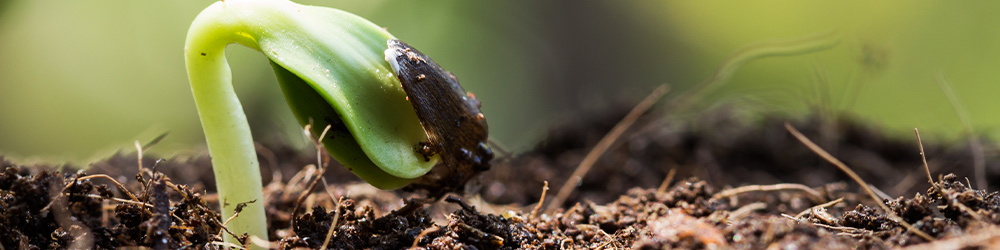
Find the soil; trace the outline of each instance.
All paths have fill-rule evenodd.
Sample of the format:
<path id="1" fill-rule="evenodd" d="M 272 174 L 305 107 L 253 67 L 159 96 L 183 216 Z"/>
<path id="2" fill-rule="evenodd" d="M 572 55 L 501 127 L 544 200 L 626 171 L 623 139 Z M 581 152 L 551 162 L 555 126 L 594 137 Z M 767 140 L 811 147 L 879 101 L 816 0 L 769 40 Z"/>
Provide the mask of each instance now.
<path id="1" fill-rule="evenodd" d="M 409 192 L 377 190 L 362 182 L 332 161 L 322 178 L 317 178 L 317 152 L 299 150 L 281 143 L 258 144 L 264 178 L 271 246 L 280 249 L 308 248 L 357 249 L 894 249 L 947 249 L 996 248 L 1000 243 L 1000 194 L 993 192 L 1000 183 L 1000 162 L 994 154 L 983 154 L 989 187 L 973 190 L 974 154 L 966 142 L 923 143 L 934 182 L 930 184 L 915 140 L 887 138 L 878 130 L 848 118 L 792 120 L 776 117 L 745 119 L 723 111 L 692 119 L 667 119 L 648 114 L 605 154 L 562 204 L 551 210 L 537 203 L 545 197 L 549 202 L 595 143 L 623 117 L 627 108 L 557 125 L 533 150 L 515 156 L 499 154 L 491 169 L 465 186 L 466 192 L 432 202 Z M 26 166 L 0 160 L 0 249 L 36 249 L 148 247 L 154 249 L 222 249 L 221 234 L 232 234 L 244 240 L 244 246 L 267 243 L 226 230 L 218 212 L 210 161 L 206 155 L 181 156 L 168 159 L 119 153 L 78 172 L 67 166 Z M 874 200 L 845 174 L 809 150 L 784 129 L 787 121 L 859 174 L 884 197 Z M 928 240 L 906 228 L 906 224 L 930 236 Z M 311 182 L 327 183 L 308 191 Z M 997 145 L 983 142 L 988 153 Z M 893 213 L 881 210 L 879 203 L 886 205 Z"/>

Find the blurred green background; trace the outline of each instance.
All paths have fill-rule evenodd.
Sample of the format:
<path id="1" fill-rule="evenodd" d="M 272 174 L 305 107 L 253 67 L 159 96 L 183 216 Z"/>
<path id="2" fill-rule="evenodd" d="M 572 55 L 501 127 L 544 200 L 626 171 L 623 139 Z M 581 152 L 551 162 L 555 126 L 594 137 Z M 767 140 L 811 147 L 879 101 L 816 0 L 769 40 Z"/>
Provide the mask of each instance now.
<path id="1" fill-rule="evenodd" d="M 637 101 L 657 85 L 668 82 L 675 88 L 672 97 L 709 76 L 728 54 L 749 43 L 765 39 L 790 38 L 836 30 L 843 41 L 833 49 L 801 56 L 765 58 L 746 65 L 721 89 L 702 100 L 693 112 L 724 103 L 735 103 L 749 111 L 803 113 L 815 107 L 850 112 L 886 127 L 886 133 L 910 137 L 912 128 L 919 127 L 926 137 L 953 140 L 961 134 L 961 123 L 934 79 L 938 72 L 948 78 L 970 114 L 976 131 L 995 137 L 1000 117 L 992 111 L 1000 102 L 994 95 L 1000 92 L 1000 29 L 999 2 L 836 1 L 832 2 L 770 1 L 736 2 L 672 1 L 458 1 L 342 1 L 302 1 L 306 3 L 340 8 L 365 17 L 429 55 L 460 78 L 466 89 L 477 94 L 489 119 L 491 138 L 513 149 L 525 149 L 538 140 L 553 122 L 623 100 Z M 134 140 L 145 142 L 165 132 L 171 133 L 152 151 L 162 155 L 202 150 L 204 142 L 185 73 L 182 53 L 187 27 L 199 12 L 214 1 L 108 1 L 7 0 L 0 3 L 0 154 L 15 158 L 81 161 L 107 156 L 120 148 L 130 152 Z M 227 52 L 233 67 L 236 87 L 247 112 L 257 140 L 302 141 L 299 131 L 285 105 L 265 56 L 246 48 L 233 46 Z M 830 98 L 817 98 L 817 90 Z"/>

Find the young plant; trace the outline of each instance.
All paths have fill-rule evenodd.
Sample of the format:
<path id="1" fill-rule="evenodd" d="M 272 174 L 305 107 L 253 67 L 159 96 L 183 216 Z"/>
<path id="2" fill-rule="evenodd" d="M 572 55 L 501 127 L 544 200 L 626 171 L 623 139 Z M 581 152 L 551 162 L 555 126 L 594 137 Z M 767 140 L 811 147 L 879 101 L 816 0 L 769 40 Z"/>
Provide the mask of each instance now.
<path id="1" fill-rule="evenodd" d="M 413 146 L 430 141 L 397 77 L 384 59 L 387 42 L 395 38 L 382 28 L 360 17 L 336 9 L 301 5 L 284 0 L 227 0 L 214 3 L 199 14 L 192 24 L 187 36 L 185 51 L 188 76 L 211 156 L 224 220 L 234 215 L 236 204 L 250 202 L 227 226 L 233 233 L 267 238 L 260 172 L 248 123 L 239 101 L 233 90 L 231 73 L 224 51 L 228 44 L 237 43 L 262 52 L 269 58 L 290 108 L 302 124 L 312 124 L 313 134 L 318 135 L 327 125 L 332 126 L 326 138 L 320 138 L 329 153 L 354 173 L 374 186 L 385 189 L 398 188 L 425 174 L 441 160 L 441 154 L 418 153 Z M 227 242 L 235 242 L 227 236 Z"/>

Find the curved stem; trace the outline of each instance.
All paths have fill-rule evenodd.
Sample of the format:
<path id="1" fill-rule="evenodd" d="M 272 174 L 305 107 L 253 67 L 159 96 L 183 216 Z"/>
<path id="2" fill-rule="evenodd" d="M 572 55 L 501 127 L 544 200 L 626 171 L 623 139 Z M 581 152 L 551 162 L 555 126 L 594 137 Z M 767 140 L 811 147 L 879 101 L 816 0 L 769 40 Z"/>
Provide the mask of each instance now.
<path id="1" fill-rule="evenodd" d="M 186 66 L 192 90 L 207 142 L 216 179 L 223 221 L 234 215 L 237 204 L 251 202 L 227 225 L 228 229 L 238 235 L 244 233 L 267 240 L 267 229 L 260 171 L 247 119 L 233 88 L 230 68 L 224 53 L 225 47 L 232 43 L 239 43 L 252 48 L 257 48 L 252 39 L 235 30 L 241 25 L 229 19 L 202 18 L 209 12 L 226 11 L 223 2 L 218 2 L 202 12 L 192 25 L 188 34 L 185 49 Z M 226 242 L 236 243 L 230 236 L 226 235 Z"/>
<path id="2" fill-rule="evenodd" d="M 329 138 L 321 138 L 329 153 L 359 177 L 380 188 L 398 188 L 423 175 L 436 165 L 439 158 L 425 159 L 412 146 L 428 139 L 397 78 L 392 74 L 383 58 L 387 40 L 394 37 L 382 28 L 360 17 L 343 11 L 322 7 L 301 5 L 285 0 L 228 0 L 213 4 L 200 13 L 192 24 L 187 37 L 185 55 L 190 82 L 212 159 L 224 218 L 230 218 L 238 204 L 253 201 L 227 227 L 237 235 L 246 232 L 253 236 L 267 238 L 260 174 L 248 123 L 232 85 L 231 72 L 223 50 L 229 44 L 237 43 L 265 53 L 271 62 L 291 109 L 302 124 L 316 122 L 314 128 L 323 128 L 327 124 L 334 125 Z"/>

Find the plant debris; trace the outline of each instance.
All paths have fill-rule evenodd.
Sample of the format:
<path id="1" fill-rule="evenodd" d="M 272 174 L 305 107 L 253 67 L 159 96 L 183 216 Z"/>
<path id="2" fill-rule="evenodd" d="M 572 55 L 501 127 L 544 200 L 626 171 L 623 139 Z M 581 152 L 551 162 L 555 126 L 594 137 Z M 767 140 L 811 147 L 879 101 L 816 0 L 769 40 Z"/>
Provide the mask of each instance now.
<path id="1" fill-rule="evenodd" d="M 767 118 L 758 123 L 743 123 L 727 115 L 712 114 L 690 123 L 667 123 L 662 118 L 644 117 L 599 159 L 570 197 L 554 211 L 532 212 L 543 193 L 544 180 L 558 188 L 592 146 L 625 114 L 615 111 L 605 116 L 558 128 L 534 150 L 499 162 L 469 187 L 470 193 L 449 196 L 442 201 L 425 200 L 407 193 L 375 190 L 333 163 L 323 175 L 330 185 L 306 192 L 319 173 L 314 150 L 299 150 L 279 144 L 258 146 L 264 174 L 266 204 L 271 242 L 242 237 L 243 246 L 266 244 L 275 249 L 317 248 L 346 249 L 754 249 L 780 248 L 813 249 L 960 249 L 1000 245 L 1000 193 L 971 188 L 972 158 L 968 148 L 924 144 L 931 173 L 955 172 L 938 176 L 929 184 L 915 141 L 884 138 L 879 132 L 844 119 L 832 122 L 815 119 L 794 124 L 808 137 L 848 165 L 882 194 L 882 200 L 872 200 L 855 184 L 784 131 L 784 119 Z M 0 159 L 0 236 L 2 249 L 38 249 L 147 247 L 154 249 L 223 249 L 222 234 L 243 235 L 239 232 L 228 232 L 219 213 L 207 156 L 165 158 L 120 154 L 93 165 L 88 171 L 66 171 L 67 167 L 23 166 Z M 878 207 L 883 203 L 904 221 L 935 239 L 930 242 L 915 235 Z M 987 178 L 993 191 L 998 186 L 997 157 L 987 154 Z M 678 179 L 671 178 L 659 189 L 672 168 Z M 294 216 L 292 211 L 297 205 L 305 209 Z"/>

